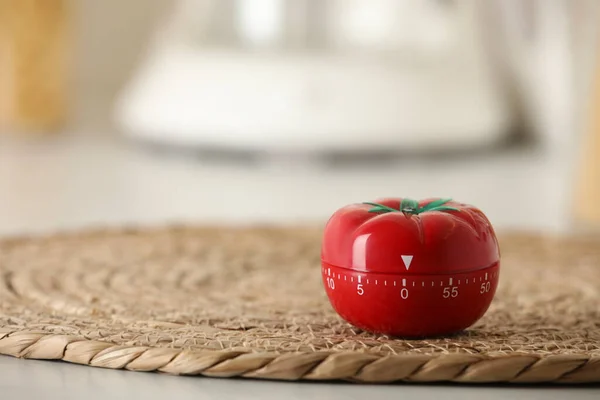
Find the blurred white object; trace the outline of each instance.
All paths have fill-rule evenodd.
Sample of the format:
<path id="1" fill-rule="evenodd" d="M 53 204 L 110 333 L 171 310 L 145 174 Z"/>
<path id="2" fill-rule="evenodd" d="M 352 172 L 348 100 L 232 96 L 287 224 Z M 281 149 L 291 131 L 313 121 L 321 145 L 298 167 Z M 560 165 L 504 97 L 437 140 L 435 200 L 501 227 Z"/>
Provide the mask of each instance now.
<path id="1" fill-rule="evenodd" d="M 590 87 L 597 50 L 598 30 L 600 3 L 594 0 L 570 1 L 566 0 L 497 0 L 490 11 L 495 13 L 500 23 L 498 32 L 501 39 L 498 43 L 506 56 L 506 63 L 514 85 L 518 87 L 520 97 L 526 118 L 533 132 L 544 137 L 546 148 L 558 151 L 565 149 L 561 146 L 573 141 L 582 109 L 589 100 L 591 94 L 586 90 Z"/>
<path id="2" fill-rule="evenodd" d="M 570 19 L 578 7 L 582 26 L 594 26 L 598 20 L 585 14 L 598 8 L 588 0 L 571 3 L 565 0 L 531 1 L 498 0 L 494 2 L 423 0 L 180 0 L 174 13 L 158 33 L 149 53 L 118 103 L 117 119 L 129 136 L 177 145 L 281 151 L 327 151 L 460 149 L 493 144 L 507 136 L 515 122 L 515 95 L 534 132 L 560 139 L 571 126 L 573 114 L 573 44 L 588 41 L 592 31 L 573 33 Z M 509 96 L 511 84 L 517 88 Z M 533 14 L 534 24 L 526 19 Z"/>
<path id="3" fill-rule="evenodd" d="M 443 148 L 462 148 L 493 143 L 505 135 L 511 124 L 509 107 L 491 68 L 478 27 L 475 1 L 447 2 L 440 1 L 356 0 L 186 0 L 179 2 L 177 10 L 159 33 L 147 58 L 121 98 L 117 112 L 118 121 L 129 135 L 160 142 L 196 146 L 234 147 L 243 149 L 317 151 Z"/>

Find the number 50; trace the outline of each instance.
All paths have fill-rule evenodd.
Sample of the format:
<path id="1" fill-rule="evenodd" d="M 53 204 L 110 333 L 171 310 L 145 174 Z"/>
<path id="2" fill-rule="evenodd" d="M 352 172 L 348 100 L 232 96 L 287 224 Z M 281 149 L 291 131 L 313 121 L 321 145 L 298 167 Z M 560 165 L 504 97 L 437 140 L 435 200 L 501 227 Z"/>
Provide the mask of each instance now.
<path id="1" fill-rule="evenodd" d="M 481 284 L 480 291 L 481 294 L 489 292 L 491 287 L 490 282 L 485 282 Z"/>

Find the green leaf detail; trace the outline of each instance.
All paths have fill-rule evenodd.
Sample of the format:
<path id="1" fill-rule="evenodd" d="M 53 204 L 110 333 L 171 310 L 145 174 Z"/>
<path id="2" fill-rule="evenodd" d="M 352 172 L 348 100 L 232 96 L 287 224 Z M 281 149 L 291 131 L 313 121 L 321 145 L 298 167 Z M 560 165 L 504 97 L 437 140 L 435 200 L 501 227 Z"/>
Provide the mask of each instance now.
<path id="1" fill-rule="evenodd" d="M 413 214 L 418 214 L 419 210 L 419 205 L 417 201 L 412 199 L 406 198 L 404 198 L 401 202 L 400 206 L 400 210 L 404 213 Z"/>
<path id="2" fill-rule="evenodd" d="M 443 205 L 452 200 L 450 199 L 442 199 L 436 200 L 422 207 L 418 207 L 418 202 L 410 199 L 403 199 L 398 209 L 393 208 L 382 204 L 369 202 L 362 203 L 373 206 L 368 212 L 373 213 L 378 213 L 401 212 L 410 215 L 410 214 L 417 215 L 424 212 L 441 211 L 453 211 L 460 212 L 460 209 Z"/>
<path id="3" fill-rule="evenodd" d="M 432 209 L 437 208 L 452 200 L 449 198 L 445 198 L 447 199 L 441 199 L 435 200 L 427 204 L 421 208 L 421 211 L 429 211 Z"/>
<path id="4" fill-rule="evenodd" d="M 455 211 L 460 212 L 460 210 L 452 207 L 445 206 L 442 206 L 438 207 L 426 210 L 427 212 L 438 211 Z"/>
<path id="5" fill-rule="evenodd" d="M 368 202 L 364 202 L 363 204 L 366 204 L 375 207 L 371 209 L 367 212 L 398 212 L 399 210 L 386 206 L 381 204 Z"/>

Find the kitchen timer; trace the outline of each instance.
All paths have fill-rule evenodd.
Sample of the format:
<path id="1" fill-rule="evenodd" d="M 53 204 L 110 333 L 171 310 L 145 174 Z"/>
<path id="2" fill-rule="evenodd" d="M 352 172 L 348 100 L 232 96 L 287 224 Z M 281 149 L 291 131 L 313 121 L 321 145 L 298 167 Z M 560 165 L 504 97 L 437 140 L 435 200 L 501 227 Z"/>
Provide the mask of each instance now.
<path id="1" fill-rule="evenodd" d="M 321 251 L 323 283 L 332 306 L 340 316 L 354 326 L 371 332 L 409 338 L 447 335 L 466 329 L 482 317 L 487 310 L 494 296 L 499 278 L 500 254 L 498 242 L 493 228 L 487 217 L 476 207 L 447 199 L 430 199 L 418 201 L 405 198 L 388 198 L 370 202 L 348 205 L 335 212 L 326 224 Z"/>

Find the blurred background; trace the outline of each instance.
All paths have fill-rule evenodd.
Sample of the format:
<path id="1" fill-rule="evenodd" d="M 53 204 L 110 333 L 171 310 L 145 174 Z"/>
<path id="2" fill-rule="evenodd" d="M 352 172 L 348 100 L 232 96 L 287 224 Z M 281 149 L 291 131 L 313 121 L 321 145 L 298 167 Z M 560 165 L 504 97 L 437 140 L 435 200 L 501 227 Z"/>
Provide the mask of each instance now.
<path id="1" fill-rule="evenodd" d="M 0 235 L 129 224 L 196 223 L 244 224 L 255 223 L 313 224 L 323 222 L 339 206 L 384 196 L 449 197 L 481 207 L 499 230 L 519 229 L 561 232 L 600 229 L 600 68 L 598 64 L 600 3 L 592 0 L 231 0 L 0 0 Z"/>

